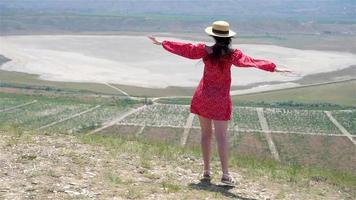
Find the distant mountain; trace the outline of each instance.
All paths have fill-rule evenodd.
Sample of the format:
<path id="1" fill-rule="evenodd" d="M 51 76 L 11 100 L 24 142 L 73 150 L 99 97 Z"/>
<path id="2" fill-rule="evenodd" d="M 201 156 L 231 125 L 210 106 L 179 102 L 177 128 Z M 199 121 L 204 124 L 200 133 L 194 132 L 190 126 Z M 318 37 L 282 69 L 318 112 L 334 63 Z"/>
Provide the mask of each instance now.
<path id="1" fill-rule="evenodd" d="M 221 19 L 229 21 L 243 32 L 254 33 L 291 33 L 352 34 L 356 33 L 356 0 L 230 0 L 221 1 L 215 0 L 98 0 L 3 0 L 0 3 L 0 33 L 43 31 L 68 31 L 72 32 L 85 31 L 153 31 L 151 30 L 190 32 L 200 31 L 201 27 L 209 24 L 213 21 Z"/>

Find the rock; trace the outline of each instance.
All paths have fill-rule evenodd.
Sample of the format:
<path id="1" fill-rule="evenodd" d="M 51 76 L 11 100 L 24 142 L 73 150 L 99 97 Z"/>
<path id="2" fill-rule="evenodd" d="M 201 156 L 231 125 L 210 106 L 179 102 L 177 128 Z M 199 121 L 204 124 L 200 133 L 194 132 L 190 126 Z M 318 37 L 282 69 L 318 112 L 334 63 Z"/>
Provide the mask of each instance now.
<path id="1" fill-rule="evenodd" d="M 96 175 L 97 174 L 87 171 L 89 172 L 85 172 L 85 174 L 89 175 L 89 177 L 95 177 Z"/>
<path id="2" fill-rule="evenodd" d="M 29 192 L 35 191 L 35 188 L 29 187 L 31 188 L 28 188 L 24 191 Z"/>
<path id="3" fill-rule="evenodd" d="M 81 194 L 80 193 L 75 191 L 69 190 L 65 190 L 64 192 L 72 196 L 76 196 Z"/>
<path id="4" fill-rule="evenodd" d="M 73 185 L 77 185 L 79 184 L 75 182 L 71 182 L 68 184 Z"/>
<path id="5" fill-rule="evenodd" d="M 66 185 L 62 188 L 67 189 L 68 189 L 72 186 L 69 185 Z"/>

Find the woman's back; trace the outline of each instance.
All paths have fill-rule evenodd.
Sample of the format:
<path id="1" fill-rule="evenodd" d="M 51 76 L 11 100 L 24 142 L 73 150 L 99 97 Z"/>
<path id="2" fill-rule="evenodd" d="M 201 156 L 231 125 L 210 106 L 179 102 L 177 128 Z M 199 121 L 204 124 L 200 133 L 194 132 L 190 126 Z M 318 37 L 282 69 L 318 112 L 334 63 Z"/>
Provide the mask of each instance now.
<path id="1" fill-rule="evenodd" d="M 226 89 L 230 90 L 231 78 L 231 66 L 233 65 L 237 67 L 255 67 L 263 70 L 270 71 L 274 71 L 276 66 L 274 63 L 267 60 L 255 59 L 244 54 L 240 50 L 232 48 L 230 52 L 222 51 L 220 57 L 214 58 L 213 54 L 213 50 L 214 46 L 208 46 L 203 43 L 199 43 L 194 45 L 190 43 L 185 43 L 173 41 L 164 40 L 162 43 L 163 48 L 172 53 L 191 59 L 203 59 L 204 63 L 204 73 L 202 79 L 208 83 L 212 85 L 217 85 L 221 87 L 225 90 Z"/>

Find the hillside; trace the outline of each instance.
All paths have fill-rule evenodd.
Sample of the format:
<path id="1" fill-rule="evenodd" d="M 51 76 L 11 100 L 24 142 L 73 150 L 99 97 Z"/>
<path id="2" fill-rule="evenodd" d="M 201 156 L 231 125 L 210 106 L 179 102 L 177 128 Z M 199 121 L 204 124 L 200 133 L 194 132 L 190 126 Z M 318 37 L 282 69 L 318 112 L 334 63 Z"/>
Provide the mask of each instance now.
<path id="1" fill-rule="evenodd" d="M 215 156 L 213 160 L 214 179 L 211 185 L 198 182 L 202 166 L 199 153 L 159 143 L 151 143 L 134 140 L 125 140 L 115 137 L 95 135 L 83 135 L 43 134 L 34 133 L 26 134 L 13 130 L 12 132 L 0 132 L 0 173 L 0 197 L 4 199 L 150 199 L 227 199 L 231 198 L 248 200 L 259 199 L 352 199 L 351 189 L 343 189 L 328 183 L 324 179 L 316 177 L 312 179 L 303 177 L 299 171 L 291 171 L 275 166 L 277 170 L 272 173 L 262 163 L 251 160 L 237 160 L 238 165 L 233 165 L 232 170 L 239 183 L 236 187 L 223 186 L 219 184 L 219 162 Z"/>

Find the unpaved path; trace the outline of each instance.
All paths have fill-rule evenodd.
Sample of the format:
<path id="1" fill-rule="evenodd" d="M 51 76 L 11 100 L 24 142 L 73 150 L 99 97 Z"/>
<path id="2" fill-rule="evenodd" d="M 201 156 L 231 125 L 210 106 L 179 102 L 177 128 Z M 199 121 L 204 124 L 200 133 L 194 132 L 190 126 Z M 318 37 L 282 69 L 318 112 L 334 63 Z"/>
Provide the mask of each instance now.
<path id="1" fill-rule="evenodd" d="M 278 152 L 276 147 L 270 134 L 269 127 L 266 118 L 265 119 L 263 108 L 256 108 L 260 124 L 264 133 L 266 140 L 267 140 L 270 151 L 273 156 L 274 159 L 278 161 L 280 161 L 279 153 Z"/>
<path id="2" fill-rule="evenodd" d="M 192 126 L 195 115 L 192 113 L 190 113 L 187 119 L 182 136 L 181 141 L 180 143 L 182 147 L 184 147 L 186 143 L 187 139 L 189 135 L 189 132 Z"/>
<path id="3" fill-rule="evenodd" d="M 334 125 L 338 127 L 338 128 L 343 134 L 344 135 L 349 138 L 350 141 L 355 145 L 356 145 L 356 141 L 354 141 L 352 137 L 353 137 L 338 121 L 333 117 L 330 111 L 324 111 L 327 116 Z"/>

